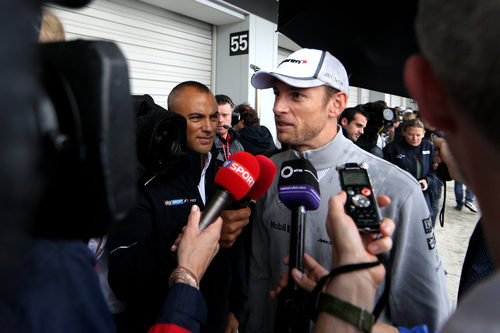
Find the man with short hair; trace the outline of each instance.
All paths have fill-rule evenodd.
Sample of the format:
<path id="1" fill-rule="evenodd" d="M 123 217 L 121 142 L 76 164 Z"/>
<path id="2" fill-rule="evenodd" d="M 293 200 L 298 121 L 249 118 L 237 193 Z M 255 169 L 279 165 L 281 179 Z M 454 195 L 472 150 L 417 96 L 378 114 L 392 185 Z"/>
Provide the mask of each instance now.
<path id="1" fill-rule="evenodd" d="M 221 166 L 234 152 L 244 151 L 243 147 L 237 138 L 236 132 L 232 128 L 232 116 L 234 104 L 230 97 L 222 94 L 219 94 L 215 96 L 217 102 L 218 116 L 218 121 L 216 131 L 217 134 L 215 138 L 212 152 L 219 166 Z"/>
<path id="2" fill-rule="evenodd" d="M 305 246 L 304 251 L 329 270 L 332 266 L 332 252 L 325 225 L 329 198 L 341 190 L 338 173 L 336 166 L 347 163 L 367 163 L 372 178 L 373 192 L 377 195 L 385 195 L 392 199 L 392 204 L 381 209 L 381 214 L 395 221 L 394 247 L 386 264 L 388 275 L 386 282 L 377 292 L 377 300 L 384 304 L 380 320 L 398 325 L 412 326 L 426 322 L 432 329 L 437 329 L 448 316 L 450 311 L 444 272 L 438 251 L 427 207 L 418 182 L 405 171 L 361 149 L 343 135 L 337 120 L 347 103 L 349 84 L 347 74 L 342 64 L 329 53 L 321 50 L 302 49 L 293 53 L 272 72 L 260 71 L 254 74 L 251 80 L 253 86 L 258 89 L 273 88 L 275 96 L 274 111 L 278 140 L 291 149 L 273 155 L 272 159 L 279 169 L 283 161 L 300 158 L 309 160 L 317 170 L 321 196 L 321 202 L 318 210 L 307 212 L 305 224 Z M 281 274 L 289 270 L 282 262 L 289 252 L 291 220 L 291 213 L 278 198 L 277 187 L 279 171 L 270 189 L 257 203 L 252 233 L 252 251 L 250 271 L 248 332 L 268 332 L 272 330 L 277 304 L 269 297 L 269 292 L 279 285 Z"/>
<path id="3" fill-rule="evenodd" d="M 186 118 L 186 137 L 188 152 L 179 163 L 166 173 L 156 174 L 139 187 L 138 204 L 131 216 L 121 223 L 109 235 L 109 281 L 112 288 L 119 297 L 127 302 L 127 329 L 131 332 L 140 332 L 148 329 L 159 312 L 168 292 L 168 276 L 177 265 L 176 258 L 170 250 L 185 224 L 192 206 L 196 204 L 203 210 L 216 191 L 214 179 L 218 169 L 210 153 L 216 132 L 218 112 L 214 96 L 206 85 L 193 81 L 185 81 L 174 87 L 168 98 L 168 113 L 172 111 L 180 114 Z M 236 225 L 245 225 L 249 222 L 250 208 L 243 208 L 238 210 L 224 211 L 221 215 L 226 229 L 221 232 L 221 249 L 210 265 L 201 283 L 200 288 L 207 302 L 208 311 L 207 324 L 202 332 L 224 332 L 228 324 L 231 330 L 236 329 L 244 314 L 246 303 L 246 273 L 243 269 L 245 264 L 240 264 L 234 258 L 241 260 L 244 256 L 242 241 L 237 241 L 236 236 L 228 232 L 228 227 Z"/>
<path id="4" fill-rule="evenodd" d="M 368 121 L 366 112 L 358 108 L 346 108 L 340 116 L 339 121 L 340 126 L 342 127 L 344 136 L 351 140 L 351 141 L 356 142 L 360 136 L 364 133 L 364 129 L 366 126 Z"/>

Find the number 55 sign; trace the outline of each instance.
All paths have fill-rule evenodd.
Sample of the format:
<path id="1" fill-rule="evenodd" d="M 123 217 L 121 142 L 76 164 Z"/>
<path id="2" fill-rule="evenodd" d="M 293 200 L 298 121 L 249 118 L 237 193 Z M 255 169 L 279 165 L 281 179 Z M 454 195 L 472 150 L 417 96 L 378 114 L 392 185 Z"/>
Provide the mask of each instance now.
<path id="1" fill-rule="evenodd" d="M 248 43 L 248 39 L 249 31 L 242 31 L 240 32 L 231 33 L 230 36 L 230 51 L 229 55 L 232 56 L 237 55 L 248 54 L 248 50 L 249 46 Z"/>

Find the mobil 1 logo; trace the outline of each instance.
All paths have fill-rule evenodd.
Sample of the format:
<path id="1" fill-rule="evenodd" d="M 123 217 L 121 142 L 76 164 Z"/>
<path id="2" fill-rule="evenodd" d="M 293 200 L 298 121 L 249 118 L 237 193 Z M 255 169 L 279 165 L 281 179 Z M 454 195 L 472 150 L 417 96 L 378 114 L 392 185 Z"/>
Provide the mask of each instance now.
<path id="1" fill-rule="evenodd" d="M 229 55 L 232 56 L 239 55 L 248 54 L 249 46 L 249 32 L 248 30 L 246 31 L 236 32 L 230 34 L 230 38 L 229 45 L 230 51 Z"/>

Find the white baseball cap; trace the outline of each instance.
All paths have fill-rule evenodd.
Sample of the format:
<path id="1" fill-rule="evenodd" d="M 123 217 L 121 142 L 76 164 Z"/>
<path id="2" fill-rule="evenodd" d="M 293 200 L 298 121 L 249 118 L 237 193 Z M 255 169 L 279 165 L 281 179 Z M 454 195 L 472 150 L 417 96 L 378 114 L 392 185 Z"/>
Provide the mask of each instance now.
<path id="1" fill-rule="evenodd" d="M 275 71 L 258 71 L 252 76 L 251 81 L 254 88 L 261 89 L 271 88 L 274 84 L 275 78 L 291 86 L 299 88 L 308 88 L 326 85 L 349 94 L 349 83 L 347 74 L 345 69 L 341 62 L 327 51 L 305 48 L 295 52 L 290 55 L 278 65 Z"/>

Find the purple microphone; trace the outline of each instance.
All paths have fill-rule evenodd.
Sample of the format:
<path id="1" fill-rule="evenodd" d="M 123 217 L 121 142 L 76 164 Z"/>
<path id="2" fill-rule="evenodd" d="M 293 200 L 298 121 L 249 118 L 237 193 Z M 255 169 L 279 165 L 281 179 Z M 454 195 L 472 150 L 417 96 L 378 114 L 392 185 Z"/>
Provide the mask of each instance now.
<path id="1" fill-rule="evenodd" d="M 278 184 L 278 192 L 279 198 L 291 211 L 299 206 L 304 206 L 305 210 L 316 210 L 320 204 L 320 192 L 316 169 L 314 167 L 308 160 L 302 159 L 283 161 Z"/>
<path id="2" fill-rule="evenodd" d="M 309 160 L 301 159 L 289 160 L 282 163 L 278 185 L 278 195 L 280 200 L 292 211 L 291 226 L 290 251 L 290 264 L 289 266 L 290 272 L 294 267 L 303 272 L 304 239 L 306 210 L 316 210 L 320 204 L 320 196 L 319 185 L 316 170 Z M 293 279 L 288 282 L 294 284 Z"/>
<path id="3" fill-rule="evenodd" d="M 291 227 L 289 261 L 289 276 L 288 285 L 280 294 L 278 298 L 278 306 L 276 314 L 274 332 L 307 332 L 309 329 L 309 320 L 301 315 L 304 302 L 303 297 L 303 293 L 293 280 L 291 272 L 294 267 L 300 271 L 304 271 L 304 252 L 305 224 L 306 210 L 316 210 L 320 204 L 320 196 L 319 185 L 316 170 L 309 160 L 301 159 L 289 160 L 282 163 L 278 184 L 278 194 L 279 198 L 292 213 L 291 220 Z M 293 331 L 289 329 L 293 327 Z"/>

